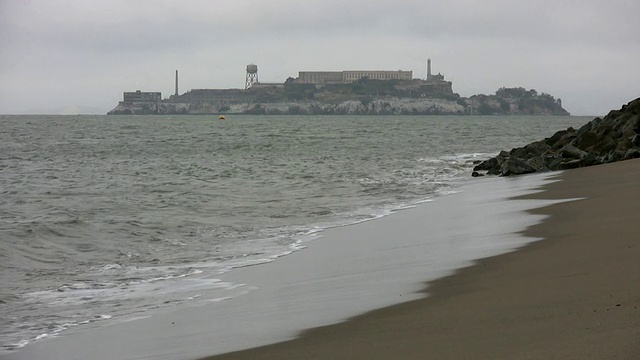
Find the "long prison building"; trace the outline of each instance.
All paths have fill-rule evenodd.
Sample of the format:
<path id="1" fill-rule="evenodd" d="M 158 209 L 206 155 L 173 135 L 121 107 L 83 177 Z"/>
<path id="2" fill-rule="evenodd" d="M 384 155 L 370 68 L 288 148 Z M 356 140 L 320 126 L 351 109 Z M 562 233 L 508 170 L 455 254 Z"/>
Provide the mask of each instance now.
<path id="1" fill-rule="evenodd" d="M 412 80 L 412 71 L 404 71 L 400 70 L 396 71 L 357 70 L 349 71 L 300 71 L 296 82 L 301 83 L 321 84 L 322 83 L 348 83 L 356 81 L 365 77 L 376 80 L 389 80 L 393 79 L 408 80 Z"/>

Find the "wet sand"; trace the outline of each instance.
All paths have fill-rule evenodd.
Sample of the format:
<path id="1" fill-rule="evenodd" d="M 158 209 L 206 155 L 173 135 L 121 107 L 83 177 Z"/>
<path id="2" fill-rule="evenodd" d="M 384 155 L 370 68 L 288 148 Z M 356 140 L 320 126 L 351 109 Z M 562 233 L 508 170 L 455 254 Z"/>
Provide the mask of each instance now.
<path id="1" fill-rule="evenodd" d="M 525 197 L 543 199 L 586 198 L 535 209 L 532 213 L 550 215 L 545 221 L 526 230 L 525 235 L 545 239 L 528 245 L 518 251 L 477 261 L 474 265 L 458 271 L 453 275 L 429 283 L 425 291 L 429 297 L 373 311 L 343 323 L 308 330 L 295 340 L 207 358 L 212 359 L 640 359 L 640 159 L 563 172 L 559 177 L 562 181 L 546 185 L 543 192 Z"/>

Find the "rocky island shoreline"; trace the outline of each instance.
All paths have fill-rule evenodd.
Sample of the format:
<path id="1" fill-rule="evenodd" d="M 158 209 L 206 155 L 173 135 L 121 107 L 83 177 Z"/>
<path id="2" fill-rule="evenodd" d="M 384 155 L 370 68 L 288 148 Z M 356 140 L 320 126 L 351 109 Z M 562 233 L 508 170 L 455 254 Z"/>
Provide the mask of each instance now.
<path id="1" fill-rule="evenodd" d="M 625 105 L 619 110 L 614 110 L 602 118 L 597 117 L 579 129 L 570 128 L 557 132 L 551 137 L 508 151 L 501 151 L 497 156 L 481 162 L 476 165 L 473 170 L 472 176 L 493 175 L 505 176 L 525 174 L 537 172 L 570 169 L 614 162 L 629 159 L 640 158 L 640 97 Z"/>
<path id="2" fill-rule="evenodd" d="M 562 106 L 562 101 L 548 94 L 522 88 L 501 88 L 491 95 L 477 95 L 462 97 L 453 91 L 451 81 L 446 81 L 441 74 L 433 75 L 429 72 L 426 79 L 413 79 L 411 71 L 345 71 L 341 72 L 300 72 L 299 78 L 289 78 L 283 83 L 264 83 L 248 81 L 245 89 L 194 89 L 182 94 L 178 93 L 176 72 L 176 93 L 163 100 L 160 92 L 124 92 L 124 99 L 107 115 L 146 115 L 155 114 L 164 115 L 173 114 L 196 115 L 220 114 L 285 115 L 560 115 L 571 115 Z M 248 65 L 247 75 L 258 71 L 256 65 Z"/>

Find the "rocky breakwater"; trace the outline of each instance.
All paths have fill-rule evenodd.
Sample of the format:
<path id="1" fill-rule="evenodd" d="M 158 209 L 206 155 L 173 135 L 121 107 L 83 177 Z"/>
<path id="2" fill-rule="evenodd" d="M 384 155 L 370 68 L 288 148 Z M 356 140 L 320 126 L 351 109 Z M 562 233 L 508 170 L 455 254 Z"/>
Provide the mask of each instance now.
<path id="1" fill-rule="evenodd" d="M 618 110 L 613 110 L 603 118 L 596 118 L 577 130 L 572 128 L 556 132 L 553 136 L 510 151 L 502 151 L 495 157 L 481 162 L 474 167 L 472 176 L 481 176 L 485 174 L 502 176 L 517 175 L 544 171 L 561 170 L 607 163 L 640 157 L 640 98 L 632 101 Z"/>

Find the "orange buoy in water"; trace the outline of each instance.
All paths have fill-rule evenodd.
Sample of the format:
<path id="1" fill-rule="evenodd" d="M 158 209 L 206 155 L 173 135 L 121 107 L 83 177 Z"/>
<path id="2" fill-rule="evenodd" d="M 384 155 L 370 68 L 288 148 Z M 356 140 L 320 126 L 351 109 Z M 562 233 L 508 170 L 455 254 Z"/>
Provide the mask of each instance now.
<path id="1" fill-rule="evenodd" d="M 218 118 L 218 119 L 223 120 L 225 119 L 225 116 L 224 115 L 220 115 Z"/>

